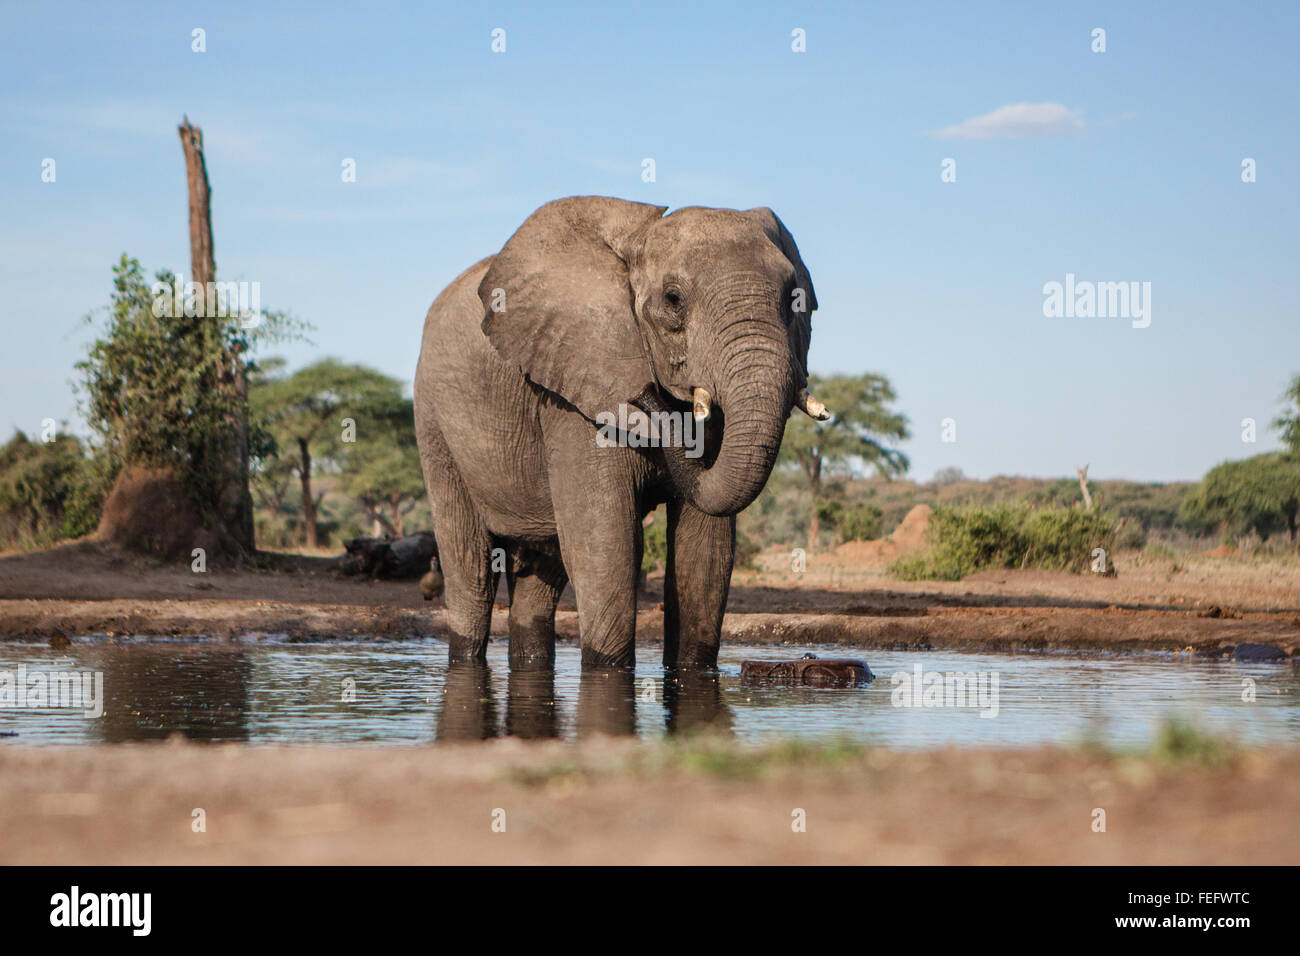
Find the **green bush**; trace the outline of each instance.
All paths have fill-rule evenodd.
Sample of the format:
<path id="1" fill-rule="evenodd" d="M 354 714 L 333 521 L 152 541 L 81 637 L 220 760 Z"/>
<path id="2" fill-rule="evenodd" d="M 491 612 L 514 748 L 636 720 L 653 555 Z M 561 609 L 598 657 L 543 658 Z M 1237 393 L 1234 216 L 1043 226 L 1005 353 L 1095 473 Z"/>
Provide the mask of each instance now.
<path id="1" fill-rule="evenodd" d="M 228 509 L 218 497 L 246 477 L 230 465 L 239 449 L 238 428 L 249 418 L 240 378 L 257 370 L 250 357 L 264 344 L 300 339 L 309 326 L 278 312 L 261 312 L 261 321 L 250 328 L 228 309 L 208 319 L 196 314 L 193 301 L 187 305 L 173 274 L 159 271 L 151 283 L 138 261 L 123 254 L 113 268 L 113 292 L 103 321 L 98 310 L 86 319 L 99 330 L 84 359 L 77 363 L 81 412 L 92 432 L 92 474 L 87 495 L 72 504 L 73 526 L 84 528 L 99 511 L 95 495 L 108 490 L 122 467 L 140 465 L 173 471 L 205 516 Z M 254 433 L 254 453 L 264 437 Z"/>
<path id="2" fill-rule="evenodd" d="M 1082 573 L 1089 570 L 1093 561 L 1092 552 L 1099 547 L 1109 552 L 1114 549 L 1115 521 L 1097 512 L 1077 509 L 1059 510 L 1040 509 L 1030 512 L 1025 523 L 1028 547 L 1022 566 Z"/>
<path id="3" fill-rule="evenodd" d="M 1179 517 L 1186 528 L 1205 534 L 1220 532 L 1232 535 L 1254 533 L 1266 541 L 1272 535 L 1285 535 L 1294 545 L 1300 528 L 1300 460 L 1283 453 L 1267 453 L 1242 460 L 1225 462 L 1211 469 L 1183 500 Z"/>
<path id="4" fill-rule="evenodd" d="M 207 501 L 215 493 L 216 465 L 227 433 L 232 406 L 228 389 L 217 389 L 238 333 L 238 325 L 185 316 L 184 304 L 174 298 L 156 300 L 139 262 L 123 254 L 113 268 L 114 290 L 103 332 L 91 345 L 86 359 L 75 365 L 82 376 L 82 412 L 97 438 L 97 452 L 109 459 L 114 472 L 127 463 L 174 469 L 190 491 Z M 155 284 L 160 289 L 173 289 L 174 276 L 159 271 Z"/>
<path id="5" fill-rule="evenodd" d="M 752 569 L 754 560 L 761 549 L 761 545 L 741 529 L 737 528 L 734 559 L 734 567 Z"/>
<path id="6" fill-rule="evenodd" d="M 822 528 L 833 530 L 837 528 L 845 513 L 845 504 L 837 497 L 821 497 L 814 502 L 813 509 Z"/>
<path id="7" fill-rule="evenodd" d="M 937 508 L 931 518 L 926 552 L 896 561 L 889 570 L 896 576 L 906 580 L 957 580 L 983 569 L 1027 567 L 1080 573 L 1090 568 L 1095 547 L 1112 551 L 1116 521 L 1095 511 L 1057 508 L 1039 509 L 1004 504 L 963 509 Z"/>
<path id="8" fill-rule="evenodd" d="M 1147 543 L 1149 535 L 1143 525 L 1137 521 L 1125 519 L 1121 519 L 1116 528 L 1114 544 L 1117 549 L 1141 550 Z"/>
<path id="9" fill-rule="evenodd" d="M 32 441 L 19 431 L 0 449 L 0 548 L 45 546 L 63 538 L 78 537 L 95 530 L 107 485 L 100 462 L 86 456 L 82 444 L 75 437 L 60 433 L 50 441 Z"/>
<path id="10" fill-rule="evenodd" d="M 643 529 L 643 546 L 641 564 L 641 573 L 645 574 L 655 571 L 662 570 L 666 567 L 667 551 L 667 517 L 666 508 L 660 507 L 655 513 L 653 522 Z"/>
<path id="11" fill-rule="evenodd" d="M 866 540 L 875 540 L 882 537 L 883 523 L 883 512 L 878 506 L 865 502 L 858 502 L 848 507 L 844 508 L 837 522 L 836 527 L 843 541 Z"/>

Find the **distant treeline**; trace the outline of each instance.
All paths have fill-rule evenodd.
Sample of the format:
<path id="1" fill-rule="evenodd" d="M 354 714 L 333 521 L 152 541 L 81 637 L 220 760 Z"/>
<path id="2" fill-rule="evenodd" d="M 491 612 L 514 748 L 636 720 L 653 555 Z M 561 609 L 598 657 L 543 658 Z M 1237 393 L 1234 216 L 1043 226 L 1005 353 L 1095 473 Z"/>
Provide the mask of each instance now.
<path id="1" fill-rule="evenodd" d="M 1300 457 L 1288 452 L 1275 452 L 1217 465 L 1199 482 L 1088 481 L 1094 510 L 1111 518 L 1117 530 L 1111 544 L 1121 548 L 1142 547 L 1150 537 L 1170 543 L 1190 539 L 1198 544 L 1241 543 L 1242 539 L 1298 543 L 1297 518 L 1300 507 Z M 955 510 L 1011 504 L 1038 509 L 1083 508 L 1082 494 L 1077 477 L 1052 479 L 1002 476 L 975 481 L 950 468 L 928 483 L 904 479 L 841 477 L 825 481 L 818 507 L 821 517 L 816 547 L 833 547 L 845 541 L 878 538 L 889 534 L 915 505 Z M 739 531 L 751 551 L 771 546 L 805 546 L 810 525 L 811 493 L 805 480 L 792 470 L 777 470 L 755 504 L 740 516 Z"/>
<path id="2" fill-rule="evenodd" d="M 413 408 L 401 381 L 364 366 L 325 358 L 290 373 L 281 360 L 252 358 L 260 346 L 301 339 L 307 325 L 283 313 L 267 313 L 252 332 L 232 320 L 199 324 L 176 303 L 160 311 L 139 263 L 124 255 L 116 265 L 107 319 L 79 367 L 81 410 L 92 434 L 85 442 L 50 428 L 38 437 L 17 432 L 0 450 L 0 549 L 42 546 L 95 531 L 115 481 L 129 466 L 168 470 L 179 478 L 202 520 L 215 519 L 232 420 L 247 427 L 250 527 L 260 546 L 330 547 L 359 532 L 399 536 L 431 525 L 414 435 Z M 808 376 L 808 384 L 833 413 L 825 422 L 794 415 L 787 425 L 777 466 L 763 492 L 738 521 L 738 560 L 742 564 L 765 546 L 821 548 L 887 536 L 913 507 L 924 503 L 944 513 L 935 526 L 951 529 L 955 551 L 993 549 L 1034 558 L 1045 566 L 1078 566 L 1080 544 L 1103 536 L 1108 548 L 1142 547 L 1148 537 L 1297 542 L 1300 507 L 1300 375 L 1287 387 L 1283 412 L 1273 423 L 1286 450 L 1219 464 L 1197 482 L 1091 481 L 1086 497 L 1077 477 L 968 479 L 956 468 L 943 469 L 929 483 L 907 480 L 910 463 L 899 447 L 911 434 L 890 381 L 876 372 L 851 375 Z M 662 564 L 666 521 L 657 519 L 645 528 L 645 568 Z M 172 288 L 174 276 L 158 272 L 158 286 Z M 1089 511 L 1087 521 L 1065 512 Z"/>

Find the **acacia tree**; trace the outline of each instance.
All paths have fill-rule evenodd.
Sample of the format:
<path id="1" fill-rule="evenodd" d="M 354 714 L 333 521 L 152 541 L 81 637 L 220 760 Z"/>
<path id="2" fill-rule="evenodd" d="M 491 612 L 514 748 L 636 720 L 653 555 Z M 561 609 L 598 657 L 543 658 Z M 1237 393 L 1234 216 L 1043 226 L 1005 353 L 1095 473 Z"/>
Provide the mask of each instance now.
<path id="1" fill-rule="evenodd" d="M 405 535 L 404 518 L 424 496 L 425 488 L 414 436 L 413 421 L 409 421 L 405 431 L 385 430 L 366 442 L 358 441 L 343 462 L 344 490 L 355 499 L 375 527 L 376 534 L 382 531 L 397 537 Z M 412 418 L 409 412 L 402 417 L 408 420 Z"/>
<path id="2" fill-rule="evenodd" d="M 313 470 L 323 459 L 339 464 L 364 458 L 353 449 L 382 444 L 395 428 L 395 424 L 410 406 L 410 400 L 402 397 L 402 382 L 368 367 L 326 358 L 289 375 L 274 373 L 257 378 L 250 387 L 250 402 L 258 427 L 265 430 L 270 440 L 266 454 L 258 462 L 259 469 L 273 470 L 273 458 L 288 466 L 299 479 L 303 513 L 303 544 L 311 549 L 318 546 L 317 512 L 323 495 L 313 492 Z M 413 421 L 409 430 L 414 444 Z"/>
<path id="3" fill-rule="evenodd" d="M 385 533 L 398 537 L 404 536 L 404 518 L 424 496 L 425 488 L 415 433 L 413 400 L 400 395 L 400 383 L 392 380 L 397 389 L 396 397 L 389 393 L 382 402 L 373 402 L 366 411 L 368 419 L 364 435 L 347 445 L 339 461 L 344 491 L 355 500 L 372 524 L 375 534 Z"/>
<path id="4" fill-rule="evenodd" d="M 1204 530 L 1220 529 L 1234 534 L 1252 531 L 1264 538 L 1285 529 L 1292 544 L 1297 540 L 1300 505 L 1300 461 L 1284 453 L 1275 452 L 1223 463 L 1210 470 L 1184 500 L 1179 514 L 1186 523 Z"/>
<path id="5" fill-rule="evenodd" d="M 809 388 L 833 414 L 827 422 L 816 422 L 801 414 L 794 415 L 787 424 L 779 460 L 802 471 L 812 496 L 808 535 L 808 551 L 816 551 L 820 529 L 820 509 L 825 488 L 824 481 L 831 471 L 870 468 L 888 479 L 905 472 L 910 465 L 906 456 L 891 445 L 910 436 L 906 417 L 888 407 L 897 397 L 886 377 L 869 373 L 861 375 L 809 376 Z"/>
<path id="6" fill-rule="evenodd" d="M 1286 405 L 1282 414 L 1274 420 L 1273 426 L 1279 430 L 1283 441 L 1293 456 L 1300 457 L 1300 375 L 1296 375 L 1292 380 L 1282 398 Z"/>

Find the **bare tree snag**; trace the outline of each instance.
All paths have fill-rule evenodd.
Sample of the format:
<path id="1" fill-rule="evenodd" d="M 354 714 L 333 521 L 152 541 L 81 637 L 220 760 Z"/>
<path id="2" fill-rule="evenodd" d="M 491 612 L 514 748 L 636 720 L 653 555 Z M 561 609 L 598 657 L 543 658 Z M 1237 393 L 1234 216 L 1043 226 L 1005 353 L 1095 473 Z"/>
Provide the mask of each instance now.
<path id="1" fill-rule="evenodd" d="M 319 547 L 318 531 L 316 521 L 317 512 L 316 507 L 318 499 L 313 498 L 311 479 L 312 458 L 308 441 L 299 437 L 298 442 L 300 450 L 300 476 L 305 537 L 303 542 L 308 549 L 315 549 Z"/>
<path id="2" fill-rule="evenodd" d="M 224 355 L 218 379 L 208 385 L 226 392 L 231 401 L 225 440 L 215 449 L 217 461 L 199 463 L 200 467 L 211 468 L 218 481 L 216 515 L 239 550 L 251 555 L 255 548 L 253 508 L 249 484 L 249 431 L 247 417 L 247 385 L 244 360 L 236 345 L 229 355 Z M 211 352 L 224 351 L 220 316 L 207 316 L 207 308 L 215 299 L 209 292 L 215 279 L 215 263 L 210 203 L 211 193 L 203 151 L 203 133 L 186 118 L 178 129 L 185 157 L 187 177 L 192 281 L 197 285 L 195 334 L 202 335 Z"/>
<path id="3" fill-rule="evenodd" d="M 1076 473 L 1077 473 L 1083 498 L 1085 510 L 1092 510 L 1093 504 L 1087 482 L 1087 474 L 1089 465 L 1086 465 L 1081 468 L 1076 465 Z"/>
<path id="4" fill-rule="evenodd" d="M 199 285 L 206 297 L 207 284 L 214 280 L 215 266 L 210 210 L 210 187 L 205 164 L 201 129 L 190 124 L 185 116 L 179 130 L 185 157 L 188 187 L 189 209 L 189 226 L 192 281 Z"/>
<path id="5" fill-rule="evenodd" d="M 820 526 L 819 504 L 821 499 L 822 457 L 814 450 L 809 459 L 801 462 L 805 473 L 809 480 L 812 493 L 812 499 L 807 544 L 807 554 L 815 554 L 819 548 Z"/>

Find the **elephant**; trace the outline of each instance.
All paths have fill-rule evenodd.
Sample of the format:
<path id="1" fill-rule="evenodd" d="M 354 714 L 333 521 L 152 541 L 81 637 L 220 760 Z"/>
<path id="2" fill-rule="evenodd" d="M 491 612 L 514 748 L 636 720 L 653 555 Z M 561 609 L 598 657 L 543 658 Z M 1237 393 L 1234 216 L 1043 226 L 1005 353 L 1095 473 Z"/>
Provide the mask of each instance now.
<path id="1" fill-rule="evenodd" d="M 735 551 L 735 516 L 760 493 L 776 461 L 787 419 L 796 406 L 819 421 L 830 415 L 806 390 L 812 312 L 817 306 L 811 278 L 790 232 L 770 209 L 679 208 L 587 195 L 548 202 L 527 218 L 497 254 L 472 265 L 441 292 L 427 312 L 413 391 L 417 440 L 439 548 L 451 661 L 484 660 L 499 572 L 507 572 L 510 667 L 554 666 L 556 602 L 571 580 L 578 609 L 582 667 L 627 669 L 634 665 L 637 581 L 642 549 L 642 519 L 666 502 L 668 550 L 664 590 L 664 666 L 672 671 L 715 670 Z"/>

